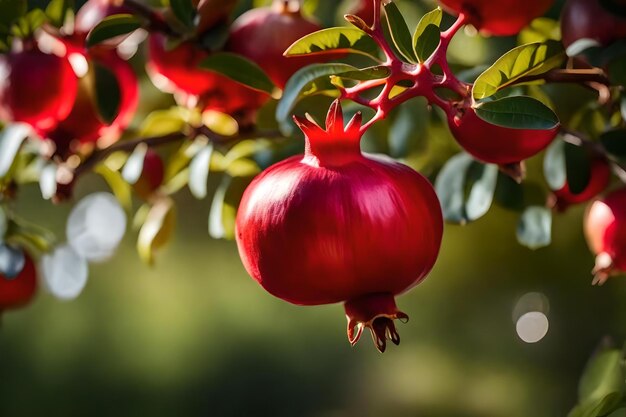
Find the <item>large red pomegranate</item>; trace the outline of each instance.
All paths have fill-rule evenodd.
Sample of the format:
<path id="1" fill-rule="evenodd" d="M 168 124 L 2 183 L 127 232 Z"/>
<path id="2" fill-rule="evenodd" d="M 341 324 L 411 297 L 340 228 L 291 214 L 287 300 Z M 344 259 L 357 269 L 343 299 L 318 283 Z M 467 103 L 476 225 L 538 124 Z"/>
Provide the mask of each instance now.
<path id="1" fill-rule="evenodd" d="M 263 68 L 276 85 L 283 89 L 290 76 L 303 67 L 320 61 L 319 57 L 314 56 L 289 58 L 283 56 L 284 51 L 294 42 L 304 36 L 321 29 L 318 24 L 303 17 L 297 3 L 283 0 L 275 0 L 272 6 L 253 9 L 243 14 L 233 22 L 229 39 L 227 49 L 243 56 L 253 61 Z"/>
<path id="2" fill-rule="evenodd" d="M 517 163 L 536 154 L 548 146 L 555 137 L 558 131 L 558 127 L 547 130 L 514 129 L 493 125 L 479 118 L 472 107 L 468 107 L 459 110 L 455 115 L 449 115 L 448 124 L 453 135 L 459 144 L 469 153 L 476 158 L 484 162 L 504 165 Z"/>
<path id="3" fill-rule="evenodd" d="M 200 104 L 206 109 L 218 110 L 229 114 L 258 109 L 270 98 L 267 94 L 253 90 L 231 80 L 214 72 L 199 68 L 200 63 L 210 55 L 197 45 L 191 42 L 184 42 L 171 49 L 166 48 L 167 39 L 163 34 L 154 33 L 149 36 L 149 59 L 147 65 L 147 70 L 154 84 L 163 91 L 174 94 L 182 104 L 194 106 Z"/>
<path id="4" fill-rule="evenodd" d="M 4 121 L 16 121 L 28 123 L 40 131 L 52 128 L 61 120 L 69 115 L 77 93 L 78 80 L 66 56 L 62 57 L 40 51 L 35 45 L 20 52 L 13 52 L 0 56 L 0 118 Z"/>
<path id="5" fill-rule="evenodd" d="M 378 349 L 383 352 L 388 338 L 398 345 L 399 339 L 393 320 L 409 318 L 396 307 L 394 297 L 422 281 L 435 263 L 441 243 L 443 222 L 439 202 L 429 181 L 408 167 L 390 159 L 365 155 L 360 152 L 360 114 L 355 115 L 344 130 L 342 111 L 339 102 L 335 100 L 328 113 L 325 130 L 310 120 L 296 118 L 296 122 L 305 134 L 306 142 L 305 154 L 288 159 L 269 168 L 254 180 L 245 192 L 237 214 L 236 235 L 240 255 L 247 271 L 259 284 L 274 296 L 298 305 L 315 305 L 344 302 L 348 323 L 348 338 L 353 345 L 357 342 L 364 328 L 369 328 Z"/>
<path id="6" fill-rule="evenodd" d="M 6 277 L 0 274 L 0 312 L 5 310 L 18 308 L 28 303 L 33 297 L 36 291 L 37 285 L 36 269 L 33 261 L 27 253 L 24 253 L 25 262 L 22 270 L 16 277 Z"/>
<path id="7" fill-rule="evenodd" d="M 104 67 L 114 76 L 120 94 L 117 114 L 113 120 L 107 123 L 99 115 L 91 73 L 81 79 L 77 96 L 69 116 L 58 124 L 54 129 L 48 132 L 46 136 L 52 140 L 57 146 L 57 153 L 63 155 L 70 151 L 73 144 L 94 142 L 103 137 L 109 142 L 117 140 L 124 130 L 130 123 L 138 105 L 139 95 L 138 80 L 130 64 L 119 57 L 114 49 L 103 47 L 94 47 L 85 52 L 68 44 L 68 48 L 74 60 L 81 59 L 90 65 L 92 71 L 95 64 Z"/>
<path id="8" fill-rule="evenodd" d="M 444 8 L 454 14 L 464 13 L 468 16 L 469 22 L 482 31 L 497 36 L 507 36 L 516 34 L 534 19 L 542 15 L 547 11 L 554 2 L 554 0 L 502 0 L 495 1 L 489 0 L 440 0 Z"/>
<path id="9" fill-rule="evenodd" d="M 566 210 L 570 205 L 579 204 L 590 200 L 605 190 L 610 183 L 611 171 L 608 161 L 603 157 L 594 157 L 591 161 L 589 182 L 583 191 L 577 194 L 572 193 L 567 182 L 560 190 L 554 191 L 555 203 L 555 207 L 560 211 Z"/>
<path id="10" fill-rule="evenodd" d="M 586 212 L 584 224 L 584 229 L 588 245 L 596 257 L 596 265 L 593 271 L 595 275 L 593 284 L 602 284 L 614 273 L 626 271 L 626 188 L 620 188 L 591 203 Z"/>
<path id="11" fill-rule="evenodd" d="M 562 39 L 563 43 L 566 48 L 579 39 L 587 38 L 596 40 L 602 45 L 606 46 L 619 39 L 626 37 L 626 18 L 617 15 L 604 8 L 599 0 L 567 0 L 561 12 L 561 25 Z"/>

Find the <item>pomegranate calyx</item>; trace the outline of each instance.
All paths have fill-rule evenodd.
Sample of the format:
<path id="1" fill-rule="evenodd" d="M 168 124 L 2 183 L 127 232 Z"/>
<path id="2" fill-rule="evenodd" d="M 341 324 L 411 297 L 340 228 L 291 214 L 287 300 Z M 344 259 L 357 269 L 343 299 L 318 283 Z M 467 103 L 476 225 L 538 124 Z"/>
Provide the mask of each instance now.
<path id="1" fill-rule="evenodd" d="M 292 118 L 305 135 L 306 144 L 305 149 L 305 159 L 312 156 L 320 166 L 330 166 L 343 164 L 362 156 L 360 148 L 362 114 L 358 111 L 345 127 L 342 109 L 339 100 L 335 100 L 330 107 L 327 115 L 325 129 L 323 128 L 307 113 L 304 118 L 296 116 Z"/>
<path id="2" fill-rule="evenodd" d="M 408 315 L 400 311 L 396 306 L 394 296 L 388 293 L 379 293 L 375 294 L 369 294 L 352 300 L 348 300 L 345 304 L 346 315 L 348 322 L 347 331 L 348 339 L 352 346 L 356 344 L 360 338 L 364 329 L 369 328 L 375 345 L 381 353 L 385 352 L 387 339 L 391 340 L 397 346 L 400 342 L 400 337 L 395 327 L 394 320 L 398 319 L 405 324 L 409 319 Z"/>
<path id="3" fill-rule="evenodd" d="M 607 252 L 602 252 L 596 256 L 595 265 L 592 271 L 594 278 L 591 285 L 596 285 L 601 286 L 609 279 L 613 272 L 614 267 L 614 263 L 612 257 Z"/>

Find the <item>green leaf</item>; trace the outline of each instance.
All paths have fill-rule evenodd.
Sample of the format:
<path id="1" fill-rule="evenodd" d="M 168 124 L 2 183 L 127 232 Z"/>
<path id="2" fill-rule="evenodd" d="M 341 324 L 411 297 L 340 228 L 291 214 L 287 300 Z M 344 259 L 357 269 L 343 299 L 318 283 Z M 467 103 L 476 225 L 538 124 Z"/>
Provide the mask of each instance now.
<path id="1" fill-rule="evenodd" d="M 74 4 L 74 0 L 51 0 L 45 9 L 45 13 L 50 21 L 56 26 L 60 27 L 64 24 L 67 12 Z"/>
<path id="2" fill-rule="evenodd" d="M 579 384 L 579 399 L 580 403 L 601 399 L 614 392 L 622 393 L 625 380 L 624 373 L 622 367 L 622 353 L 617 349 L 606 349 L 599 352 L 592 357 L 586 366 Z"/>
<path id="3" fill-rule="evenodd" d="M 192 1 L 190 0 L 169 0 L 170 7 L 173 13 L 179 21 L 189 28 L 193 27 L 196 11 Z"/>
<path id="4" fill-rule="evenodd" d="M 10 170 L 22 144 L 31 133 L 32 129 L 27 124 L 17 123 L 5 127 L 0 133 L 0 178 L 6 175 Z"/>
<path id="5" fill-rule="evenodd" d="M 123 179 L 128 183 L 132 185 L 136 183 L 139 179 L 143 171 L 143 168 L 148 147 L 145 143 L 141 143 L 135 147 L 135 148 L 128 158 L 122 170 L 121 174 Z"/>
<path id="6" fill-rule="evenodd" d="M 93 46 L 115 37 L 128 34 L 140 28 L 142 23 L 134 16 L 130 14 L 117 14 L 106 17 L 91 30 L 87 39 L 87 46 Z"/>
<path id="7" fill-rule="evenodd" d="M 574 194 L 579 194 L 584 191 L 589 183 L 591 175 L 591 164 L 589 152 L 582 147 L 567 143 L 566 143 L 564 148 L 566 160 L 567 181 L 570 191 Z"/>
<path id="8" fill-rule="evenodd" d="M 626 408 L 621 408 L 617 410 L 616 410 L 607 416 L 608 417 L 626 417 Z"/>
<path id="9" fill-rule="evenodd" d="M 126 211 L 130 211 L 132 204 L 132 197 L 131 186 L 125 181 L 120 173 L 111 169 L 104 164 L 99 164 L 95 167 L 94 172 L 102 176 L 117 199 Z"/>
<path id="10" fill-rule="evenodd" d="M 600 140 L 606 150 L 609 154 L 614 155 L 618 157 L 626 157 L 626 128 L 619 128 L 621 129 L 616 129 L 605 132 L 600 136 Z"/>
<path id="11" fill-rule="evenodd" d="M 171 199 L 166 197 L 159 200 L 152 206 L 139 232 L 137 244 L 137 249 L 140 257 L 146 264 L 151 265 L 154 263 L 154 253 L 171 239 L 175 226 L 175 206 Z"/>
<path id="12" fill-rule="evenodd" d="M 16 36 L 23 38 L 29 37 L 40 27 L 46 22 L 47 18 L 43 10 L 39 9 L 33 9 L 26 14 L 22 16 L 15 22 L 11 28 L 11 32 Z"/>
<path id="13" fill-rule="evenodd" d="M 551 241 L 552 217 L 552 213 L 547 207 L 531 206 L 524 211 L 517 226 L 517 238 L 519 243 L 533 250 L 541 248 L 549 245 Z"/>
<path id="14" fill-rule="evenodd" d="M 1 205 L 0 207 L 0 242 L 3 242 L 8 229 L 8 219 L 7 214 L 5 210 Z"/>
<path id="15" fill-rule="evenodd" d="M 224 52 L 211 55 L 200 63 L 201 68 L 213 71 L 223 75 L 237 82 L 245 85 L 259 91 L 265 92 L 271 95 L 275 88 L 273 83 L 262 69 L 255 62 L 236 54 Z"/>
<path id="16" fill-rule="evenodd" d="M 522 211 L 524 207 L 524 189 L 522 185 L 518 183 L 509 176 L 499 171 L 496 189 L 494 195 L 495 202 L 500 206 L 507 209 L 515 211 Z"/>
<path id="17" fill-rule="evenodd" d="M 475 107 L 476 114 L 482 119 L 487 122 L 498 126 L 516 129 L 521 129 L 542 130 L 553 129 L 559 125 L 559 120 L 555 113 L 549 108 L 537 100 L 526 96 L 513 96 L 504 98 L 497 100 L 484 102 Z"/>
<path id="18" fill-rule="evenodd" d="M 95 96 L 98 112 L 104 122 L 109 123 L 113 122 L 118 115 L 121 103 L 121 87 L 116 76 L 108 67 L 94 63 L 95 85 Z"/>
<path id="19" fill-rule="evenodd" d="M 543 163 L 544 176 L 551 190 L 559 190 L 563 188 L 567 181 L 566 161 L 565 152 L 565 142 L 561 140 L 554 140 L 547 149 L 545 155 Z"/>
<path id="20" fill-rule="evenodd" d="M 362 81 L 387 78 L 391 72 L 389 68 L 385 66 L 375 66 L 362 69 L 358 69 L 350 71 L 343 72 L 336 75 L 339 78 L 358 81 Z"/>
<path id="21" fill-rule="evenodd" d="M 544 42 L 550 40 L 559 41 L 561 37 L 560 25 L 559 21 L 545 17 L 540 17 L 535 19 L 526 27 L 522 29 L 518 37 L 518 44 L 522 45 L 539 42 Z"/>
<path id="22" fill-rule="evenodd" d="M 331 63 L 327 64 L 315 64 L 307 66 L 299 70 L 290 78 L 285 87 L 282 97 L 279 102 L 276 111 L 276 118 L 279 123 L 283 124 L 289 120 L 292 111 L 304 90 L 311 86 L 316 80 L 326 78 L 332 75 L 349 72 L 356 71 L 355 67 L 345 64 L 336 64 Z"/>
<path id="23" fill-rule="evenodd" d="M 413 48 L 416 55 L 420 62 L 424 62 L 434 51 L 438 45 L 440 40 L 440 26 L 442 18 L 442 10 L 438 6 L 436 9 L 424 15 L 416 27 L 413 37 Z"/>
<path id="24" fill-rule="evenodd" d="M 435 182 L 435 188 L 441 204 L 444 220 L 455 223 L 463 224 L 467 222 L 467 218 L 465 212 L 465 195 L 464 191 L 465 179 L 467 172 L 474 161 L 470 155 L 465 153 L 459 153 L 448 160 L 438 175 Z"/>
<path id="25" fill-rule="evenodd" d="M 192 195 L 198 199 L 204 199 L 207 195 L 207 182 L 210 169 L 212 153 L 214 149 L 212 144 L 207 144 L 198 152 L 192 160 L 189 166 L 189 180 L 188 185 Z"/>
<path id="26" fill-rule="evenodd" d="M 517 47 L 508 52 L 497 60 L 494 64 L 479 76 L 474 85 L 472 95 L 477 100 L 489 97 L 498 91 L 514 83 L 523 77 L 542 74 L 552 69 L 559 67 L 565 59 L 565 55 L 560 42 L 550 41 L 539 43 L 534 43 Z"/>
<path id="27" fill-rule="evenodd" d="M 177 107 L 173 107 L 165 110 L 157 110 L 152 112 L 146 117 L 139 130 L 139 136 L 161 136 L 181 132 L 187 127 L 187 122 L 183 110 Z"/>
<path id="28" fill-rule="evenodd" d="M 465 206 L 466 216 L 469 221 L 474 221 L 485 215 L 489 210 L 493 202 L 499 171 L 497 166 L 493 164 L 489 164 L 485 165 L 481 164 L 474 164 L 479 167 L 476 177 L 477 178 L 473 183 Z"/>
<path id="29" fill-rule="evenodd" d="M 353 53 L 365 55 L 376 61 L 380 61 L 376 57 L 378 54 L 378 46 L 366 33 L 359 29 L 351 27 L 333 27 L 314 32 L 301 38 L 292 44 L 284 53 L 285 56 L 293 56 L 330 53 Z"/>
<path id="30" fill-rule="evenodd" d="M 426 143 L 426 129 L 428 125 L 429 112 L 426 103 L 422 100 L 410 100 L 397 108 L 393 122 L 389 131 L 388 139 L 390 155 L 395 158 L 400 158 L 408 156 L 422 145 Z"/>
<path id="31" fill-rule="evenodd" d="M 621 400 L 621 394 L 617 392 L 612 392 L 603 397 L 588 401 L 575 407 L 568 415 L 568 417 L 603 417 L 615 410 L 619 407 Z"/>
<path id="32" fill-rule="evenodd" d="M 43 200 L 48 200 L 52 198 L 56 193 L 57 189 L 57 176 L 58 168 L 57 164 L 51 162 L 45 165 L 42 169 L 40 174 L 39 183 L 41 193 Z"/>
<path id="33" fill-rule="evenodd" d="M 0 14 L 0 25 L 7 27 L 10 27 L 14 22 L 16 20 L 26 14 L 28 8 L 26 0 L 0 0 L 0 10 L 2 11 Z"/>
<path id="34" fill-rule="evenodd" d="M 235 226 L 237 209 L 246 188 L 249 184 L 251 180 L 250 178 L 240 177 L 234 178 L 226 174 L 223 178 L 214 196 L 209 215 L 209 235 L 215 239 L 234 239 L 235 235 Z"/>
<path id="35" fill-rule="evenodd" d="M 413 63 L 417 62 L 417 58 L 413 49 L 412 38 L 406 23 L 401 13 L 395 3 L 391 2 L 384 5 L 384 8 L 390 33 L 393 41 L 400 54 L 409 62 Z"/>

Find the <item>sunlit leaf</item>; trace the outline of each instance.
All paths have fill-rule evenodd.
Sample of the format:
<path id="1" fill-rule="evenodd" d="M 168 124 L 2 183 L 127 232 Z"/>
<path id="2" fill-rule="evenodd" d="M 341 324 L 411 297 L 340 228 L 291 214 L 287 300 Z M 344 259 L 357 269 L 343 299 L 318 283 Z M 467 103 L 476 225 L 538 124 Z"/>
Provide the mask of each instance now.
<path id="1" fill-rule="evenodd" d="M 592 357 L 585 368 L 579 384 L 579 399 L 581 403 L 604 398 L 607 395 L 613 392 L 620 392 L 624 389 L 625 377 L 622 367 L 622 354 L 619 349 L 603 349 Z"/>
<path id="2" fill-rule="evenodd" d="M 121 174 L 124 180 L 131 185 L 136 183 L 139 179 L 143 171 L 143 168 L 148 147 L 145 143 L 141 143 L 135 147 L 135 148 L 128 158 L 124 166 Z"/>
<path id="3" fill-rule="evenodd" d="M 57 188 L 57 176 L 58 166 L 54 163 L 48 163 L 42 170 L 40 176 L 39 184 L 41 193 L 43 199 L 47 200 L 52 198 L 56 194 Z"/>
<path id="4" fill-rule="evenodd" d="M 28 124 L 17 123 L 5 127 L 4 130 L 0 131 L 0 177 L 5 176 L 10 169 L 24 140 L 31 134 L 32 130 Z"/>
<path id="5" fill-rule="evenodd" d="M 204 199 L 207 195 L 207 183 L 213 151 L 213 145 L 208 144 L 198 152 L 192 160 L 189 166 L 189 179 L 188 184 L 192 195 L 198 199 Z"/>
<path id="6" fill-rule="evenodd" d="M 417 62 L 417 58 L 413 49 L 412 37 L 404 19 L 396 4 L 392 2 L 390 2 L 384 5 L 384 9 L 386 14 L 389 29 L 393 42 L 400 53 L 408 62 Z"/>
<path id="7" fill-rule="evenodd" d="M 529 25 L 522 29 L 518 37 L 518 44 L 523 45 L 550 40 L 559 41 L 561 38 L 560 23 L 556 20 L 545 17 L 540 17 L 533 20 Z"/>
<path id="8" fill-rule="evenodd" d="M 45 9 L 45 13 L 50 21 L 56 26 L 59 27 L 63 26 L 68 9 L 74 5 L 74 0 L 51 0 Z"/>
<path id="9" fill-rule="evenodd" d="M 325 29 L 312 33 L 301 38 L 292 44 L 284 53 L 285 56 L 293 56 L 328 53 L 353 53 L 365 55 L 374 60 L 379 60 L 376 57 L 378 53 L 378 46 L 366 33 L 359 29 L 351 27 L 335 27 Z"/>
<path id="10" fill-rule="evenodd" d="M 480 164 L 480 173 L 472 184 L 465 206 L 466 216 L 469 221 L 473 221 L 485 215 L 489 210 L 493 201 L 495 191 L 497 183 L 499 171 L 497 165 L 491 164 L 484 165 Z"/>
<path id="11" fill-rule="evenodd" d="M 544 175 L 549 186 L 553 190 L 560 190 L 565 186 L 567 179 L 565 148 L 565 142 L 561 140 L 555 140 L 547 149 L 545 155 L 543 165 Z"/>
<path id="12" fill-rule="evenodd" d="M 93 46 L 115 37 L 128 34 L 140 28 L 142 23 L 134 16 L 130 14 L 117 14 L 106 17 L 95 26 L 90 32 L 87 39 L 87 46 Z"/>
<path id="13" fill-rule="evenodd" d="M 187 125 L 186 118 L 181 109 L 175 107 L 165 110 L 157 110 L 152 112 L 146 117 L 139 130 L 139 135 L 144 136 L 160 136 L 184 131 Z"/>
<path id="14" fill-rule="evenodd" d="M 523 245 L 531 249 L 538 249 L 547 246 L 551 243 L 552 223 L 552 214 L 551 210 L 545 207 L 537 206 L 530 206 L 524 211 L 518 223 L 517 230 L 517 240 Z"/>
<path id="15" fill-rule="evenodd" d="M 155 203 L 150 210 L 143 225 L 140 229 L 137 244 L 137 248 L 140 258 L 146 263 L 150 265 L 154 263 L 154 252 L 166 244 L 170 239 L 173 233 L 175 226 L 175 217 L 173 201 L 169 198 L 162 198 Z"/>
<path id="16" fill-rule="evenodd" d="M 132 204 L 132 193 L 131 186 L 125 181 L 120 173 L 111 169 L 104 164 L 99 164 L 94 168 L 94 172 L 102 176 L 117 199 L 126 211 L 130 211 Z"/>
<path id="17" fill-rule="evenodd" d="M 439 27 L 442 19 L 442 11 L 439 7 L 423 16 L 416 27 L 413 37 L 413 47 L 416 55 L 420 62 L 424 62 L 434 51 L 438 45 L 440 40 L 440 31 Z"/>
<path id="18" fill-rule="evenodd" d="M 262 69 L 255 63 L 248 59 L 236 54 L 225 52 L 211 54 L 200 63 L 200 68 L 216 72 L 229 78 L 239 83 L 259 91 L 265 92 L 271 95 L 275 88 L 273 83 Z"/>

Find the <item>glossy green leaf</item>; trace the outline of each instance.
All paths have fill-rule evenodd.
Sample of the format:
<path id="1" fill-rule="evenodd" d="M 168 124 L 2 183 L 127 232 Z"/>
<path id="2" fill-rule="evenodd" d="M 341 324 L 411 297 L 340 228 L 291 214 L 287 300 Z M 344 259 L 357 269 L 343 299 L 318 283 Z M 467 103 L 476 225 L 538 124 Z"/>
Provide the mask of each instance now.
<path id="1" fill-rule="evenodd" d="M 529 44 L 539 42 L 544 42 L 550 40 L 559 41 L 561 37 L 560 25 L 559 21 L 545 17 L 540 17 L 533 20 L 527 27 L 523 28 L 518 36 L 518 43 L 521 45 Z"/>
<path id="2" fill-rule="evenodd" d="M 139 232 L 137 243 L 137 250 L 140 257 L 146 264 L 152 265 L 154 262 L 154 255 L 155 251 L 165 245 L 171 238 L 173 234 L 175 226 L 175 207 L 173 201 L 169 198 L 162 198 L 155 203 L 151 208 Z"/>
<path id="3" fill-rule="evenodd" d="M 108 67 L 94 63 L 95 87 L 95 95 L 98 112 L 102 119 L 107 123 L 113 122 L 118 115 L 121 103 L 121 87 L 116 76 Z"/>
<path id="4" fill-rule="evenodd" d="M 508 52 L 500 58 L 490 67 L 478 77 L 474 85 L 472 93 L 474 98 L 478 100 L 491 96 L 500 90 L 527 76 L 542 74 L 552 69 L 559 67 L 563 63 L 565 56 L 560 42 L 550 41 L 529 44 L 517 47 Z"/>
<path id="5" fill-rule="evenodd" d="M 19 150 L 22 144 L 31 133 L 32 129 L 27 124 L 17 123 L 5 127 L 0 133 L 0 178 L 5 176 L 11 168 L 15 160 Z"/>
<path id="6" fill-rule="evenodd" d="M 365 55 L 377 61 L 378 47 L 376 44 L 366 33 L 359 29 L 351 27 L 334 27 L 320 30 L 305 36 L 293 43 L 284 53 L 285 56 L 293 56 L 341 52 L 346 53 L 353 53 Z"/>
<path id="7" fill-rule="evenodd" d="M 12 34 L 18 37 L 23 38 L 27 38 L 34 34 L 36 30 L 40 28 L 47 20 L 47 17 L 44 12 L 40 9 L 33 9 L 24 15 L 18 18 L 12 26 L 11 29 Z"/>
<path id="8" fill-rule="evenodd" d="M 494 193 L 494 201 L 500 206 L 506 209 L 521 212 L 524 208 L 524 187 L 509 176 L 499 171 L 496 189 Z"/>
<path id="9" fill-rule="evenodd" d="M 189 28 L 193 27 L 196 11 L 192 0 L 169 0 L 170 7 L 173 13 L 179 21 Z"/>
<path id="10" fill-rule="evenodd" d="M 522 129 L 541 130 L 552 129 L 558 126 L 559 122 L 558 118 L 552 110 L 537 100 L 526 96 L 512 96 L 497 100 L 480 103 L 475 109 L 477 115 L 482 119 L 490 123 L 498 126 L 516 129 Z"/>
<path id="11" fill-rule="evenodd" d="M 434 51 L 438 45 L 440 40 L 440 26 L 443 14 L 441 8 L 437 7 L 436 9 L 424 15 L 419 22 L 413 35 L 413 47 L 415 54 L 420 62 L 424 62 Z"/>
<path id="12" fill-rule="evenodd" d="M 475 161 L 471 156 L 465 153 L 459 153 L 448 160 L 438 175 L 435 182 L 435 188 L 441 204 L 444 220 L 454 223 L 464 224 L 468 221 L 465 204 L 465 186 L 467 173 L 471 166 Z"/>
<path id="13" fill-rule="evenodd" d="M 389 31 L 393 42 L 398 51 L 407 62 L 417 62 L 417 58 L 413 49 L 412 38 L 410 32 L 404 19 L 396 4 L 392 2 L 390 2 L 384 5 L 385 14 L 386 14 Z"/>
<path id="14" fill-rule="evenodd" d="M 552 190 L 559 190 L 564 187 L 567 181 L 566 161 L 565 150 L 565 142 L 561 140 L 556 140 L 547 148 L 543 162 L 543 170 L 546 181 Z"/>
<path id="15" fill-rule="evenodd" d="M 382 66 L 375 66 L 371 67 L 367 67 L 367 68 L 344 72 L 337 74 L 337 77 L 344 79 L 362 81 L 376 79 L 380 79 L 387 78 L 391 72 L 388 67 Z"/>
<path id="16" fill-rule="evenodd" d="M 245 85 L 259 91 L 265 92 L 271 95 L 275 88 L 273 83 L 262 69 L 254 62 L 242 56 L 232 53 L 223 52 L 212 54 L 200 63 L 201 68 L 213 71 L 225 76 L 237 82 Z"/>
<path id="17" fill-rule="evenodd" d="M 347 72 L 352 72 L 358 70 L 354 67 L 346 64 L 336 64 L 331 63 L 327 64 L 314 64 L 303 68 L 296 72 L 289 80 L 286 85 L 281 99 L 278 104 L 276 111 L 276 118 L 281 124 L 287 122 L 291 115 L 291 112 L 304 91 L 316 80 L 329 77 L 329 76 Z"/>
<path id="18" fill-rule="evenodd" d="M 469 221 L 474 221 L 485 215 L 489 210 L 493 202 L 499 171 L 497 166 L 493 164 L 475 164 L 478 168 L 475 181 L 471 184 L 471 188 L 465 206 L 466 216 Z"/>
<path id="19" fill-rule="evenodd" d="M 551 243 L 552 223 L 552 213 L 549 208 L 538 206 L 530 206 L 524 211 L 517 225 L 517 238 L 520 244 L 534 250 L 547 246 Z"/>
<path id="20" fill-rule="evenodd" d="M 617 392 L 612 392 L 601 398 L 597 398 L 583 403 L 574 408 L 568 415 L 568 417 L 604 417 L 619 407 L 621 400 L 621 394 Z"/>
<path id="21" fill-rule="evenodd" d="M 600 140 L 606 151 L 612 155 L 619 157 L 626 157 L 626 128 L 620 128 L 605 132 L 600 136 Z"/>
<path id="22" fill-rule="evenodd" d="M 123 178 L 120 172 L 112 170 L 104 164 L 99 164 L 94 168 L 94 172 L 102 176 L 117 199 L 126 211 L 130 211 L 132 204 L 132 193 L 131 186 Z"/>
<path id="23" fill-rule="evenodd" d="M 143 122 L 139 130 L 139 134 L 142 136 L 159 136 L 181 132 L 186 128 L 187 124 L 185 115 L 183 114 L 183 110 L 177 107 L 173 107 L 165 110 L 157 110 L 150 113 Z"/>
<path id="24" fill-rule="evenodd" d="M 134 16 L 130 14 L 116 14 L 105 18 L 92 29 L 88 36 L 87 41 L 87 46 L 93 46 L 115 37 L 128 34 L 140 28 L 142 23 Z"/>
<path id="25" fill-rule="evenodd" d="M 212 144 L 207 144 L 198 152 L 192 160 L 189 166 L 189 180 L 188 184 L 192 195 L 198 199 L 204 199 L 207 195 L 207 182 L 209 174 L 212 154 L 214 149 Z"/>
<path id="26" fill-rule="evenodd" d="M 589 361 L 585 368 L 579 384 L 579 401 L 583 403 L 594 400 L 601 399 L 613 392 L 622 392 L 624 388 L 625 378 L 624 371 L 622 368 L 622 352 L 618 349 L 605 349 L 594 355 Z"/>
<path id="27" fill-rule="evenodd" d="M 68 11 L 74 4 L 74 0 L 51 0 L 45 9 L 45 13 L 51 23 L 60 28 L 64 23 Z"/>
<path id="28" fill-rule="evenodd" d="M 591 166 L 590 155 L 588 151 L 582 147 L 567 143 L 566 142 L 565 149 L 567 180 L 570 191 L 574 194 L 578 194 L 584 191 L 589 183 L 591 175 Z"/>

